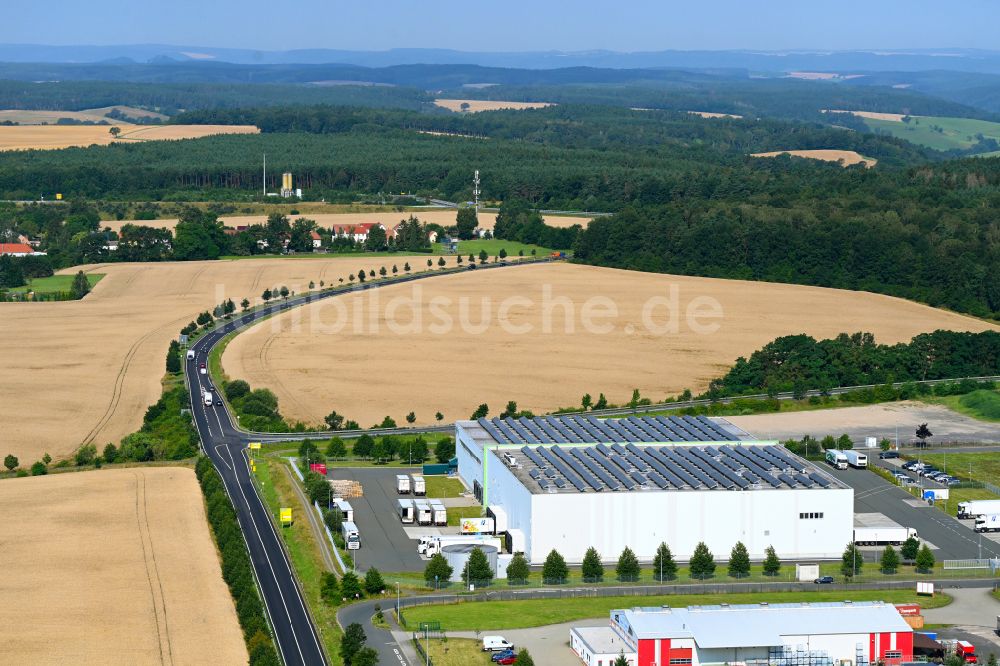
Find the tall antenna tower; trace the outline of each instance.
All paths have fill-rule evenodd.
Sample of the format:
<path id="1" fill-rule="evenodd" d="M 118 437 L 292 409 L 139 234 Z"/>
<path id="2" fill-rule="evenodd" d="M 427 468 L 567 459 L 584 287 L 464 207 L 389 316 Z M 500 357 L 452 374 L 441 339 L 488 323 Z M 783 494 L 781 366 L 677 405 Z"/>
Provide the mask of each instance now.
<path id="1" fill-rule="evenodd" d="M 477 215 L 478 215 L 478 211 L 480 191 L 480 179 L 479 172 L 477 169 L 474 173 L 474 186 L 473 190 L 474 202 L 474 207 Z"/>

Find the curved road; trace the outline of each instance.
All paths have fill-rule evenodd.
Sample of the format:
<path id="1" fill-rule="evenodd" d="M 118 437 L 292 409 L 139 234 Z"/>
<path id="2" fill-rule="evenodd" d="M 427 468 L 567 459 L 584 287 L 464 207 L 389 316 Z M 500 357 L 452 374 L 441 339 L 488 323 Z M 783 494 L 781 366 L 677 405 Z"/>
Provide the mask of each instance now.
<path id="1" fill-rule="evenodd" d="M 287 666 L 316 666 L 328 662 L 292 571 L 280 537 L 268 510 L 256 492 L 246 454 L 247 443 L 261 439 L 237 426 L 208 374 L 201 371 L 213 347 L 229 334 L 272 315 L 318 300 L 461 271 L 443 271 L 409 275 L 387 282 L 357 285 L 352 289 L 314 293 L 293 298 L 243 315 L 207 333 L 195 341 L 189 349 L 195 356 L 186 360 L 186 379 L 191 402 L 191 414 L 205 450 L 219 472 L 235 508 L 281 657 Z M 528 264 L 536 262 L 483 264 L 479 270 Z M 206 390 L 213 393 L 213 406 L 205 406 L 203 397 Z"/>

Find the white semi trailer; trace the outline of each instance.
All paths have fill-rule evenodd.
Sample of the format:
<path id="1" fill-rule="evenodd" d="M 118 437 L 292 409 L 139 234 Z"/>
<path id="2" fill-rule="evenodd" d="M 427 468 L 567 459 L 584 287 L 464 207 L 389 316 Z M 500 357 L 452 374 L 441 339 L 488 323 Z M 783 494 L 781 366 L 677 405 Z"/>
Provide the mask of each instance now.
<path id="1" fill-rule="evenodd" d="M 854 543 L 860 546 L 871 546 L 900 545 L 911 537 L 919 538 L 916 529 L 901 526 L 882 514 L 873 513 L 855 514 Z"/>
<path id="2" fill-rule="evenodd" d="M 418 525 L 431 525 L 433 521 L 433 514 L 430 506 L 428 502 L 424 500 L 414 500 L 415 519 Z"/>
<path id="3" fill-rule="evenodd" d="M 414 522 L 414 509 L 413 500 L 406 498 L 397 499 L 397 512 L 401 522 L 411 524 Z"/>
<path id="4" fill-rule="evenodd" d="M 358 529 L 355 523 L 348 521 L 342 522 L 341 532 L 348 550 L 356 550 L 360 549 L 360 537 Z"/>
<path id="5" fill-rule="evenodd" d="M 843 453 L 847 460 L 848 465 L 855 468 L 862 469 L 867 468 L 868 464 L 868 458 L 866 454 L 858 451 L 848 449 L 843 451 Z"/>
<path id="6" fill-rule="evenodd" d="M 396 488 L 398 494 L 409 494 L 411 491 L 410 477 L 405 474 L 396 475 Z"/>
<path id="7" fill-rule="evenodd" d="M 424 477 L 419 475 L 412 475 L 411 482 L 412 493 L 416 496 L 422 496 L 426 495 L 426 485 Z"/>
<path id="8" fill-rule="evenodd" d="M 429 502 L 432 514 L 432 521 L 435 526 L 444 526 L 448 524 L 447 513 L 446 507 L 439 500 L 432 500 Z"/>
<path id="9" fill-rule="evenodd" d="M 973 518 L 984 515 L 996 514 L 1000 514 L 1000 500 L 973 500 L 958 503 L 957 517 L 961 519 Z"/>

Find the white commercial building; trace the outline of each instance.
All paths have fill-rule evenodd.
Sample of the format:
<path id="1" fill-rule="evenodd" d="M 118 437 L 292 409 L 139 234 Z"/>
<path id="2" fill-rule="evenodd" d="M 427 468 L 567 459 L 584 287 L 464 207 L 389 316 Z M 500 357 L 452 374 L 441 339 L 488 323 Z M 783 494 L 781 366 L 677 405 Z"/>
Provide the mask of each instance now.
<path id="1" fill-rule="evenodd" d="M 771 545 L 782 559 L 838 559 L 853 535 L 853 490 L 822 470 L 771 442 L 740 440 L 741 431 L 724 421 L 697 417 L 632 417 L 621 419 L 568 416 L 523 419 L 460 421 L 456 423 L 457 472 L 496 520 L 496 532 L 505 536 L 511 552 L 523 552 L 532 564 L 541 564 L 553 548 L 570 563 L 580 563 L 587 549 L 594 546 L 606 561 L 614 561 L 627 545 L 643 561 L 651 561 L 660 543 L 666 543 L 678 560 L 687 560 L 699 542 L 704 542 L 718 559 L 725 560 L 736 542 L 743 542 L 753 559 L 762 559 Z"/>
<path id="2" fill-rule="evenodd" d="M 893 605 L 880 602 L 833 602 L 829 603 L 808 603 L 701 606 L 675 609 L 660 607 L 611 611 L 609 627 L 570 629 L 570 646 L 588 666 L 611 666 L 615 658 L 624 653 L 631 666 L 703 666 L 709 664 L 734 664 L 780 666 L 828 666 L 848 664 L 859 666 L 880 663 L 894 665 L 913 660 L 913 631 Z"/>

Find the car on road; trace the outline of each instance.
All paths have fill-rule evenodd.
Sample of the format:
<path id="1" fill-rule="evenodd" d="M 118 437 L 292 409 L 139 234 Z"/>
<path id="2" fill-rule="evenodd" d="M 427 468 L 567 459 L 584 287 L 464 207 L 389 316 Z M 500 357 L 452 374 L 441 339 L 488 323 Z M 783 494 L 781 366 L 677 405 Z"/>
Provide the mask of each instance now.
<path id="1" fill-rule="evenodd" d="M 900 456 L 898 451 L 884 451 L 879 454 L 879 459 L 898 459 Z"/>
<path id="2" fill-rule="evenodd" d="M 482 651 L 501 652 L 509 650 L 513 651 L 514 645 L 503 637 L 495 635 L 489 635 L 482 638 Z"/>
<path id="3" fill-rule="evenodd" d="M 835 582 L 835 581 L 833 576 L 822 576 L 815 579 L 814 582 L 816 584 L 831 584 Z"/>

